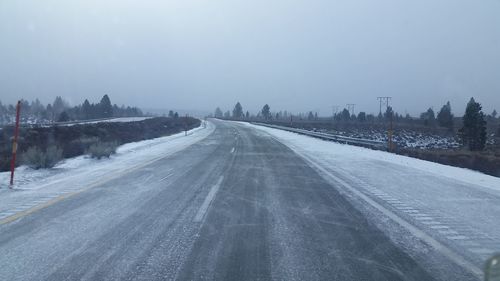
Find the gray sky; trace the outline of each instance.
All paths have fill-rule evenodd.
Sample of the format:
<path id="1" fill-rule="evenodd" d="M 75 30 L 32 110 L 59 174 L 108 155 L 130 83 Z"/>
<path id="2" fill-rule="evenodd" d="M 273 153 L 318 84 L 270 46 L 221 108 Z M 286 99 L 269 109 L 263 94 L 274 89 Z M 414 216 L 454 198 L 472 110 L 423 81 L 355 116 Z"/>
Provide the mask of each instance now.
<path id="1" fill-rule="evenodd" d="M 174 108 L 212 111 L 218 105 L 224 110 L 232 108 L 236 101 L 240 101 L 245 110 L 256 111 L 266 102 L 274 110 L 287 109 L 293 111 L 317 110 L 321 115 L 330 114 L 332 105 L 356 104 L 356 111 L 378 112 L 377 95 L 392 96 L 395 110 L 399 112 L 420 113 L 432 105 L 436 110 L 449 99 L 455 113 L 461 115 L 468 99 L 472 96 L 482 103 L 486 112 L 500 108 L 500 0 L 421 0 L 417 1 L 387 0 L 303 1 L 285 0 L 219 1 L 215 0 L 143 1 L 118 0 L 114 1 L 92 0 L 69 1 L 61 0 L 1 0 L 0 5 L 0 101 L 12 103 L 20 97 L 31 100 L 37 97 L 44 103 L 52 101 L 59 94 L 74 104 L 81 103 L 85 97 L 97 102 L 104 93 L 108 93 L 114 103 L 133 105 L 145 108 Z"/>

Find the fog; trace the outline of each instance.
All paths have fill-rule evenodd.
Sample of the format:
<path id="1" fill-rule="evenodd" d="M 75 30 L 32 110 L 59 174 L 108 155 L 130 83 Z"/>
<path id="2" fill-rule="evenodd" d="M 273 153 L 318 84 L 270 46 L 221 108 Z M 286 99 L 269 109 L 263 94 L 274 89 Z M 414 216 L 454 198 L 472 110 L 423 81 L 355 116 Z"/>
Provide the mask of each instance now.
<path id="1" fill-rule="evenodd" d="M 271 1 L 192 1 L 188 0 L 172 1 L 48 1 L 1 0 L 0 5 L 0 101 L 11 103 L 20 98 L 31 100 L 38 97 L 43 103 L 52 102 L 57 94 L 74 104 L 81 103 L 86 98 L 97 103 L 103 94 L 108 94 L 114 103 L 150 108 L 180 109 L 212 112 L 217 105 L 224 110 L 231 109 L 238 100 L 247 111 L 256 112 L 267 102 L 273 110 L 287 110 L 296 112 L 317 111 L 322 115 L 331 114 L 333 104 L 344 108 L 347 103 L 356 104 L 355 111 L 378 112 L 377 96 L 393 96 L 392 104 L 397 112 L 415 114 L 425 111 L 429 106 L 437 109 L 449 99 L 455 114 L 461 115 L 466 102 L 472 96 L 483 105 L 487 113 L 500 108 L 500 0 L 468 1 L 453 0 L 411 1 L 392 0 L 300 1 L 287 0 Z"/>

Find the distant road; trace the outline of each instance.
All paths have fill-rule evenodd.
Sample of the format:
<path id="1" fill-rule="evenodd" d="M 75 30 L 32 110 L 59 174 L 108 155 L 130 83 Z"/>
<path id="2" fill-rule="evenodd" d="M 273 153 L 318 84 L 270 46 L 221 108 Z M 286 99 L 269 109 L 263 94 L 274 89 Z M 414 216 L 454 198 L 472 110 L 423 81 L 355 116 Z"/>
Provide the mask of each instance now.
<path id="1" fill-rule="evenodd" d="M 324 179 L 308 162 L 271 136 L 261 131 L 237 123 L 214 121 L 217 127 L 210 136 L 183 150 L 111 180 L 100 183 L 94 187 L 0 226 L 0 280 L 7 280 L 437 280 L 448 273 L 456 279 L 456 267 L 443 268 L 440 277 L 430 273 L 395 244 L 348 201 L 331 182 Z M 463 280 L 475 280 L 471 275 L 459 274 Z"/>

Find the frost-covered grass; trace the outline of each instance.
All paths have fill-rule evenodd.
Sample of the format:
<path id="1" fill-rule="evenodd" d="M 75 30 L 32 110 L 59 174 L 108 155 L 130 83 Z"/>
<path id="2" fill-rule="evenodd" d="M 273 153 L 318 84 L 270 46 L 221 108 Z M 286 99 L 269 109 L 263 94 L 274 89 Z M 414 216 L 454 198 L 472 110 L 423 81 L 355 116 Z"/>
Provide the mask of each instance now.
<path id="1" fill-rule="evenodd" d="M 54 167 L 62 158 L 62 150 L 55 146 L 50 146 L 44 151 L 37 147 L 33 147 L 29 148 L 26 152 L 22 154 L 21 163 L 33 169 L 50 168 Z"/>
<path id="2" fill-rule="evenodd" d="M 100 159 L 104 157 L 108 159 L 111 155 L 116 153 L 116 150 L 119 145 L 119 143 L 115 141 L 113 142 L 97 142 L 93 144 L 87 149 L 86 154 L 90 155 L 93 159 L 94 158 Z"/>

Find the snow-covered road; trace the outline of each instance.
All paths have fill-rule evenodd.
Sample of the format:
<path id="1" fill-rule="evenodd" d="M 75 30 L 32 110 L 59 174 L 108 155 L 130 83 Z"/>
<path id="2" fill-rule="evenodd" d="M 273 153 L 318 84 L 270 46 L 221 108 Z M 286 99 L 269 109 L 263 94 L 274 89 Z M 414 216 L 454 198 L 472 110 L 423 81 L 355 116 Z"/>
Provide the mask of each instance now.
<path id="1" fill-rule="evenodd" d="M 325 141 L 285 131 L 243 123 L 271 135 L 304 157 L 325 174 L 333 176 L 335 181 L 343 186 L 348 196 L 390 236 L 402 246 L 424 260 L 429 249 L 424 246 L 414 243 L 415 236 L 419 238 L 426 244 L 438 249 L 444 255 L 480 274 L 484 261 L 493 254 L 500 251 L 500 178 L 494 177 L 466 169 L 448 166 L 380 151 Z M 401 234 L 406 232 L 412 234 L 406 238 Z"/>
<path id="2" fill-rule="evenodd" d="M 21 280 L 116 279 L 164 279 L 168 276 L 183 280 L 220 279 L 244 280 L 248 279 L 325 280 L 336 276 L 338 280 L 479 280 L 485 259 L 500 249 L 500 179 L 469 170 L 447 166 L 379 151 L 325 141 L 276 129 L 242 123 L 213 120 L 206 127 L 171 136 L 120 146 L 117 155 L 99 161 L 83 157 L 66 160 L 54 169 L 35 171 L 24 168 L 18 172 L 16 190 L 0 189 L 0 250 L 9 254 L 0 256 L 0 274 Z M 0 173 L 0 182 L 8 183 L 8 173 Z"/>

